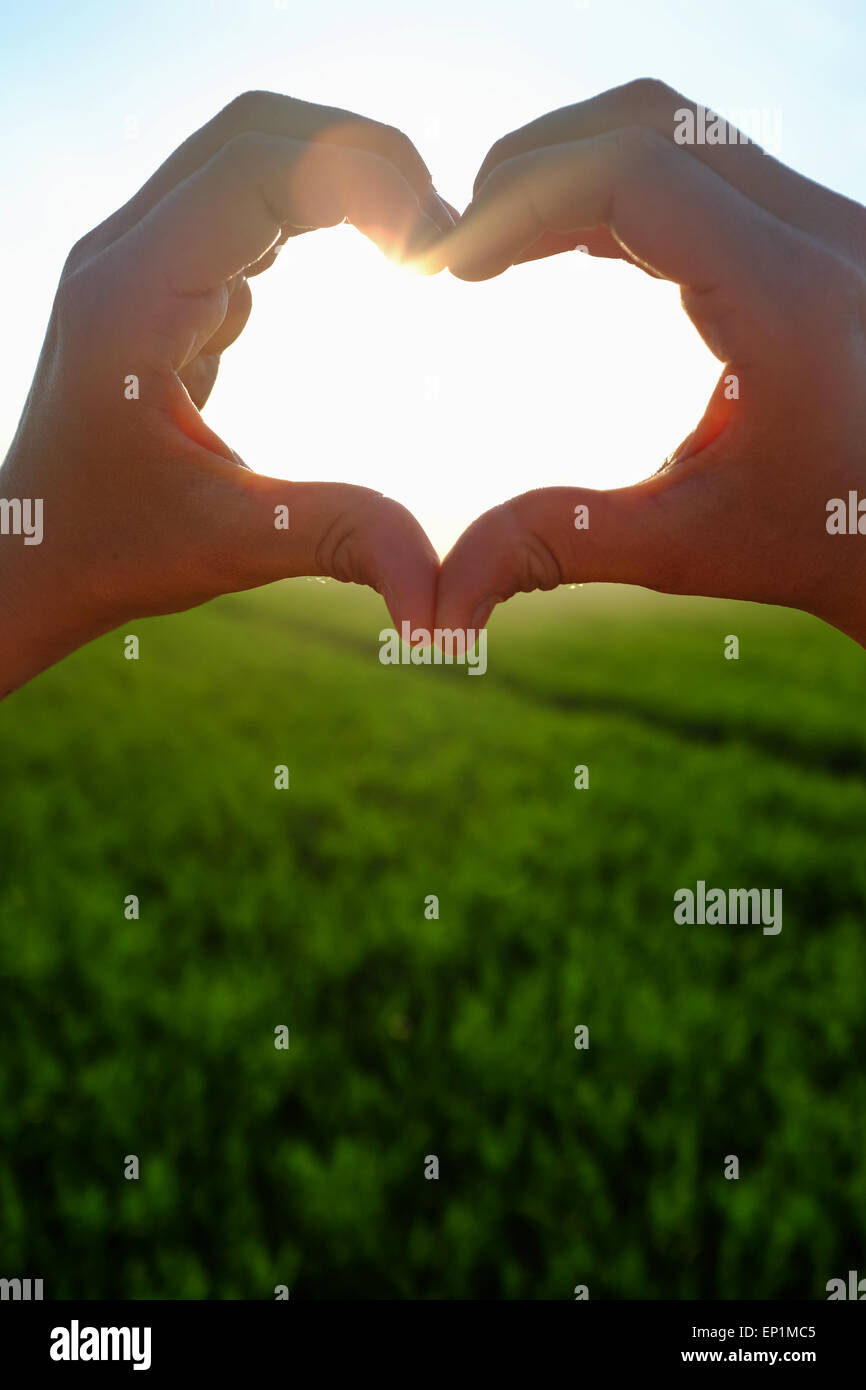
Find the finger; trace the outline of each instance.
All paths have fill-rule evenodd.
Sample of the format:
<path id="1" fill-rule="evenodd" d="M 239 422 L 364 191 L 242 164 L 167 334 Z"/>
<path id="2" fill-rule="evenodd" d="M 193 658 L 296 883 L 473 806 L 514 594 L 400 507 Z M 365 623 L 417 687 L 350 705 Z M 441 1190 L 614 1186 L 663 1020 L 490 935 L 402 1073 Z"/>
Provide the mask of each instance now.
<path id="1" fill-rule="evenodd" d="M 389 161 L 404 176 L 441 230 L 445 230 L 454 222 L 433 189 L 430 172 L 411 140 L 398 129 L 336 107 L 323 106 L 265 91 L 250 91 L 239 96 L 179 146 L 142 187 L 125 205 L 89 234 L 90 252 L 99 251 L 129 230 L 172 191 L 202 168 L 238 135 L 253 134 L 280 136 L 303 142 L 314 141 L 364 150 Z"/>
<path id="2" fill-rule="evenodd" d="M 444 207 L 451 221 L 452 225 L 456 225 L 460 219 L 460 214 L 457 209 L 439 195 L 436 195 Z"/>
<path id="3" fill-rule="evenodd" d="M 230 474 L 232 484 L 223 512 L 223 537 L 218 546 L 223 564 L 229 566 L 231 587 L 250 588 L 286 577 L 323 576 L 371 587 L 383 596 L 398 631 L 405 620 L 414 628 L 432 629 L 439 559 L 423 529 L 411 513 L 397 502 L 371 490 L 351 485 L 311 482 L 289 482 L 251 473 Z"/>
<path id="4" fill-rule="evenodd" d="M 595 258 L 619 259 L 638 266 L 646 272 L 657 274 L 626 251 L 608 228 L 580 229 L 569 234 L 544 233 L 534 244 L 515 258 L 514 265 L 546 258 L 576 250 Z"/>
<path id="5" fill-rule="evenodd" d="M 252 306 L 252 297 L 245 275 L 237 276 L 230 287 L 225 317 L 220 325 L 189 361 L 178 365 L 178 373 L 190 397 L 199 410 L 203 407 L 210 395 L 217 377 L 221 355 L 240 335 L 248 319 Z"/>
<path id="6" fill-rule="evenodd" d="M 436 624 L 438 628 L 478 629 L 484 626 L 494 607 L 516 593 L 551 589 L 561 584 L 596 581 L 635 584 L 671 592 L 700 592 L 701 551 L 690 534 L 706 505 L 701 480 L 658 476 L 632 487 L 608 491 L 568 488 L 540 489 L 523 494 L 482 515 L 464 532 L 443 562 L 439 579 Z"/>
<path id="7" fill-rule="evenodd" d="M 711 296 L 739 310 L 735 327 L 741 340 L 756 332 L 763 341 L 778 335 L 781 310 L 791 290 L 795 248 L 803 238 L 744 197 L 706 167 L 677 150 L 652 131 L 630 128 L 574 144 L 563 144 L 514 158 L 498 168 L 489 178 L 455 230 L 431 256 L 446 256 L 453 273 L 464 279 L 484 279 L 500 273 L 547 233 L 566 236 L 580 229 L 606 225 L 631 256 L 659 274 L 680 284 L 695 296 Z"/>
<path id="8" fill-rule="evenodd" d="M 209 353 L 203 350 L 179 371 L 180 378 L 191 400 L 198 410 L 202 409 L 210 396 L 217 379 L 221 357 L 216 353 Z"/>
<path id="9" fill-rule="evenodd" d="M 729 122 L 719 130 L 725 139 L 719 143 L 707 143 L 708 123 L 714 116 L 662 82 L 642 78 L 570 106 L 549 113 L 495 142 L 482 164 L 475 181 L 476 194 L 497 166 L 511 158 L 552 145 L 594 138 L 630 126 L 644 126 L 684 150 L 761 207 L 791 225 L 818 236 L 863 261 L 866 215 L 860 205 L 818 184 L 781 163 Z M 685 143 L 691 132 L 695 138 Z"/>
<path id="10" fill-rule="evenodd" d="M 542 258 L 568 251 L 579 250 L 594 257 L 620 258 L 624 254 L 623 249 L 608 228 L 595 228 L 578 230 L 567 234 L 559 234 L 551 232 L 544 233 L 536 243 L 520 255 L 519 261 Z"/>
<path id="11" fill-rule="evenodd" d="M 252 294 L 245 275 L 239 275 L 231 286 L 225 318 L 217 330 L 205 344 L 202 350 L 205 354 L 221 355 L 239 336 L 248 321 L 252 308 Z"/>
<path id="12" fill-rule="evenodd" d="M 419 240 L 434 241 L 441 233 L 424 213 L 412 188 L 392 164 L 374 155 L 334 145 L 306 144 L 282 137 L 249 135 L 237 137 L 184 183 L 178 186 L 124 237 L 103 254 L 102 260 L 115 259 L 135 270 L 135 279 L 141 294 L 204 294 L 262 257 L 276 243 L 283 225 L 330 226 L 347 219 L 390 255 L 406 256 Z"/>

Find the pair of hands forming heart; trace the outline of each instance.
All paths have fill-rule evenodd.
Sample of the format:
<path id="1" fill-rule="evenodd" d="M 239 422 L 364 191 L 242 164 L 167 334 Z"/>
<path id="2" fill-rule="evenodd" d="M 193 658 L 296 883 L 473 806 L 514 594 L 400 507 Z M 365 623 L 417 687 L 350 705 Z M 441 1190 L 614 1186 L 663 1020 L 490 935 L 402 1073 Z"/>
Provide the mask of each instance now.
<path id="1" fill-rule="evenodd" d="M 325 575 L 370 585 L 384 595 L 394 621 L 428 629 L 480 627 L 493 607 L 516 592 L 592 580 L 633 583 L 664 591 L 758 600 L 810 610 L 866 645 L 866 571 L 858 537 L 827 534 L 827 501 L 866 492 L 866 210 L 793 172 L 751 144 L 677 145 L 675 113 L 691 104 L 659 82 L 639 81 L 543 117 L 495 144 L 480 169 L 472 202 L 461 218 L 439 198 L 415 146 L 396 130 L 344 112 L 265 93 L 245 94 L 182 145 L 126 205 L 76 244 L 64 269 L 33 386 L 3 472 L 3 497 L 44 499 L 44 542 L 38 548 L 0 547 L 0 689 L 8 691 L 83 642 L 133 617 L 182 610 L 218 595 L 291 576 Z M 636 486 L 607 491 L 559 487 L 529 492 L 486 513 L 468 528 L 441 566 L 419 523 L 399 504 L 363 487 L 271 479 L 250 472 L 198 414 L 215 381 L 220 354 L 241 333 L 251 306 L 248 280 L 267 268 L 290 235 L 348 220 L 393 256 L 470 280 L 494 277 L 511 265 L 582 246 L 594 255 L 620 258 L 681 286 L 683 306 L 724 369 L 701 423 L 653 476 Z M 589 529 L 574 529 L 575 507 L 589 506 Z M 290 529 L 274 526 L 277 507 L 289 507 Z M 134 405 L 123 388 L 130 375 L 140 382 Z"/>

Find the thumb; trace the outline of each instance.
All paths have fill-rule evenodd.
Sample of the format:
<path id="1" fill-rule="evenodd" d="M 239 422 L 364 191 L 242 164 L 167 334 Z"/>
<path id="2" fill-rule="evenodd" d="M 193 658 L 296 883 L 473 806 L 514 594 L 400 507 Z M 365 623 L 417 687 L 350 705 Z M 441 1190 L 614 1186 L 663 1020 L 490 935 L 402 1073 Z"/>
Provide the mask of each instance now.
<path id="1" fill-rule="evenodd" d="M 443 562 L 438 586 L 437 627 L 461 629 L 484 627 L 494 606 L 516 593 L 552 589 L 561 584 L 594 581 L 634 584 L 669 592 L 695 592 L 700 558 L 689 524 L 693 511 L 697 519 L 695 478 L 682 485 L 673 469 L 670 475 L 660 474 L 632 487 L 606 491 L 562 487 L 529 491 L 481 515 L 461 536 Z"/>
<path id="2" fill-rule="evenodd" d="M 227 588 L 246 589 L 287 577 L 324 576 L 372 587 L 384 597 L 396 627 L 404 622 L 429 629 L 433 624 L 439 559 L 424 531 L 406 507 L 380 493 L 361 486 L 318 482 L 291 482 L 234 469 L 229 510 L 231 533 L 220 542 Z"/>

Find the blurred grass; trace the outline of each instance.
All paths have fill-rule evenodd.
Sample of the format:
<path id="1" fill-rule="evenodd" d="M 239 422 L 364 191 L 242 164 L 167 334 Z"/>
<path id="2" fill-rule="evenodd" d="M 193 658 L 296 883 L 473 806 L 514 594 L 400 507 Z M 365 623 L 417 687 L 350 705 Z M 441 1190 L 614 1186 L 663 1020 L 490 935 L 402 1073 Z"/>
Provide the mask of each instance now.
<path id="1" fill-rule="evenodd" d="M 857 646 L 808 618 L 779 611 L 592 587 L 516 601 L 493 617 L 486 677 L 455 668 L 382 668 L 376 635 L 387 620 L 375 595 L 298 581 L 134 627 L 142 659 L 125 662 L 121 631 L 91 645 L 14 696 L 0 709 L 0 834 L 0 1276 L 44 1277 L 46 1297 L 270 1298 L 277 1283 L 301 1298 L 569 1298 L 579 1282 L 595 1297 L 823 1298 L 825 1282 L 866 1260 L 866 1085 L 864 1081 L 864 656 Z M 718 886 L 784 888 L 784 930 L 774 939 L 755 927 L 675 926 L 673 891 L 701 879 Z M 141 1181 L 123 1180 L 124 1155 L 140 1156 Z M 740 662 L 722 659 L 725 634 L 740 636 Z M 590 790 L 573 790 L 574 764 L 589 764 Z M 290 766 L 291 790 L 274 790 L 274 766 Z M 128 893 L 141 896 L 141 920 L 123 918 Z M 423 1179 L 425 1155 L 440 1157 L 440 1181 Z M 740 1181 L 722 1178 L 728 1153 L 740 1156 Z M 440 920 L 424 919 L 425 895 L 440 896 Z M 590 1050 L 574 1050 L 574 1027 L 589 1025 Z M 273 1048 L 278 1023 L 291 1029 L 290 1051 Z"/>

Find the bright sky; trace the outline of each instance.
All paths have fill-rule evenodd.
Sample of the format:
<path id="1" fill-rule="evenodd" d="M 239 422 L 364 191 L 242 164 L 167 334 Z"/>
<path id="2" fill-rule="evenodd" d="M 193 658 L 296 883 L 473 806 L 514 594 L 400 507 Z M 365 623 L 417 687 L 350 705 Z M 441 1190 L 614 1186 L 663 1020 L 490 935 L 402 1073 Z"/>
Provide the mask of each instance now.
<path id="1" fill-rule="evenodd" d="M 130 196 L 180 141 L 243 89 L 266 88 L 350 109 L 401 127 L 416 142 L 445 198 L 462 208 L 468 199 L 474 173 L 492 141 L 530 118 L 637 76 L 657 76 L 725 115 L 746 108 L 782 113 L 782 159 L 809 175 L 866 203 L 866 7 L 861 0 L 656 0 L 440 0 L 422 5 L 405 1 L 153 0 L 143 3 L 12 4 L 0 11 L 0 126 L 5 134 L 0 208 L 0 250 L 5 267 L 0 454 L 8 446 L 29 385 L 62 262 L 73 241 Z M 616 263 L 591 261 L 580 253 L 517 269 L 486 285 L 463 285 L 446 274 L 430 281 L 392 267 L 351 228 L 338 228 L 292 241 L 272 270 L 253 284 L 255 310 L 242 338 L 228 351 L 204 418 L 254 467 L 274 475 L 362 482 L 391 493 L 413 509 L 442 553 L 477 512 L 527 487 L 558 483 L 614 486 L 639 479 L 654 469 L 697 421 L 719 369 L 680 310 L 677 291 Z"/>

